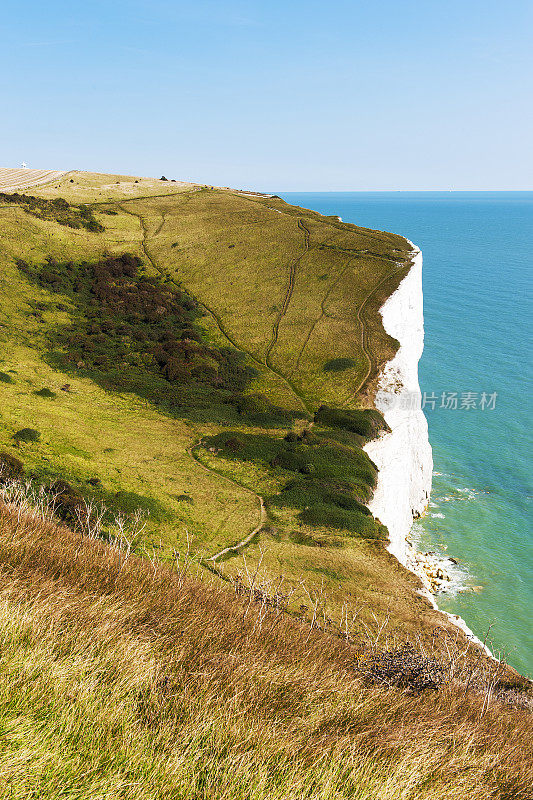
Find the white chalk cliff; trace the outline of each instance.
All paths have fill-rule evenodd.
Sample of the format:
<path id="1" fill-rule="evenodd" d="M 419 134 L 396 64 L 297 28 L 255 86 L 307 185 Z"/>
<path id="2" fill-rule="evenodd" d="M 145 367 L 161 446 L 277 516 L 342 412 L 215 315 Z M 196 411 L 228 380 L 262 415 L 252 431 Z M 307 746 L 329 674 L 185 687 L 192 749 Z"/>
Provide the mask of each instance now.
<path id="1" fill-rule="evenodd" d="M 382 413 L 391 431 L 368 443 L 364 448 L 379 470 L 377 487 L 369 507 L 374 516 L 388 527 L 390 541 L 388 548 L 404 566 L 408 566 L 408 548 L 406 540 L 414 518 L 422 514 L 427 507 L 431 490 L 433 462 L 427 423 L 421 405 L 421 395 L 418 379 L 418 363 L 422 353 L 424 341 L 422 275 L 422 253 L 413 245 L 414 254 L 412 267 L 395 292 L 389 297 L 380 310 L 386 332 L 399 341 L 400 346 L 394 358 L 385 365 L 379 380 L 375 404 Z"/>
<path id="2" fill-rule="evenodd" d="M 427 577 L 417 558 L 417 551 L 406 541 L 414 519 L 427 509 L 431 490 L 433 465 L 432 450 L 429 442 L 427 421 L 422 410 L 422 401 L 418 378 L 418 363 L 423 351 L 424 341 L 422 277 L 422 252 L 413 244 L 413 266 L 394 293 L 389 297 L 380 310 L 385 331 L 399 341 L 400 346 L 394 358 L 385 365 L 379 379 L 375 405 L 382 413 L 391 431 L 368 443 L 364 448 L 379 470 L 377 487 L 368 506 L 374 516 L 387 526 L 389 533 L 389 551 L 404 565 L 420 578 L 424 588 L 418 591 L 438 610 L 437 605 L 431 593 Z M 488 647 L 476 637 L 461 617 L 447 612 L 441 612 L 489 655 L 494 658 Z"/>

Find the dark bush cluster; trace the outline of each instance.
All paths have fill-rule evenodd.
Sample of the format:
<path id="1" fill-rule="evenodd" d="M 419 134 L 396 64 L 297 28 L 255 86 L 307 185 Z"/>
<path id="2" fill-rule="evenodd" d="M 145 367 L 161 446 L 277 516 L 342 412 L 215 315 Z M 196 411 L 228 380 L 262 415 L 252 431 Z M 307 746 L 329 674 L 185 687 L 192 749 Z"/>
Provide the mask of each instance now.
<path id="1" fill-rule="evenodd" d="M 354 433 L 366 440 L 370 440 L 377 437 L 380 431 L 388 431 L 389 429 L 383 417 L 378 410 L 370 409 L 337 409 L 322 405 L 315 414 L 315 422 L 321 425 L 329 427 L 338 428 Z"/>
<path id="2" fill-rule="evenodd" d="M 24 428 L 15 433 L 12 438 L 19 442 L 32 443 L 40 441 L 41 436 L 40 432 L 34 429 L 30 428 Z"/>
<path id="3" fill-rule="evenodd" d="M 371 498 L 376 479 L 376 469 L 366 454 L 356 442 L 349 446 L 327 438 L 327 431 L 322 431 L 322 435 L 317 435 L 308 429 L 299 434 L 291 431 L 282 438 L 265 434 L 245 434 L 223 433 L 204 441 L 205 446 L 211 448 L 222 457 L 259 464 L 265 468 L 288 473 L 285 485 L 279 493 L 266 498 L 270 509 L 289 508 L 298 510 L 298 517 L 305 525 L 342 529 L 366 538 L 386 539 L 386 529 L 374 520 L 365 504 Z"/>
<path id="4" fill-rule="evenodd" d="M 341 371 L 357 366 L 357 363 L 354 359 L 345 357 L 338 358 L 332 359 L 325 363 L 323 369 L 325 372 L 332 371 L 334 372 Z"/>
<path id="5" fill-rule="evenodd" d="M 176 497 L 177 501 L 180 502 L 184 502 L 188 504 L 194 504 L 194 501 L 192 497 L 186 494 L 181 494 Z"/>
<path id="6" fill-rule="evenodd" d="M 50 399 L 55 399 L 58 395 L 44 386 L 43 388 L 39 390 L 34 392 L 35 395 L 43 398 Z"/>
<path id="7" fill-rule="evenodd" d="M 255 425 L 267 427 L 282 427 L 291 421 L 291 413 L 284 409 L 271 403 L 268 398 L 261 394 L 255 393 L 246 395 L 236 394 L 228 399 L 235 407 L 240 415 L 246 417 L 248 421 Z M 234 380 L 233 384 L 241 390 L 245 388 L 243 385 L 238 386 Z M 255 370 L 252 369 L 255 375 Z"/>
<path id="8" fill-rule="evenodd" d="M 22 478 L 24 471 L 23 462 L 9 453 L 5 452 L 0 452 L 0 484 L 10 480 Z"/>
<path id="9" fill-rule="evenodd" d="M 373 654 L 364 659 L 363 671 L 368 681 L 390 687 L 395 686 L 414 694 L 429 690 L 437 690 L 442 684 L 445 677 L 445 667 L 433 658 L 426 657 L 407 642 L 402 647 Z"/>
<path id="10" fill-rule="evenodd" d="M 19 205 L 28 213 L 45 220 L 53 220 L 63 225 L 76 229 L 83 228 L 92 232 L 100 232 L 106 229 L 96 219 L 91 208 L 86 205 L 72 205 L 62 198 L 46 199 L 24 194 L 12 193 L 0 193 L 0 202 Z"/>
<path id="11" fill-rule="evenodd" d="M 11 376 L 7 373 L 0 371 L 0 382 L 9 383 L 13 383 L 13 380 Z"/>
<path id="12" fill-rule="evenodd" d="M 272 506 L 286 506 L 301 509 L 298 516 L 301 521 L 310 526 L 342 529 L 355 533 L 364 538 L 381 539 L 386 538 L 385 529 L 375 522 L 368 508 L 358 500 L 359 488 L 349 481 L 340 481 L 311 478 L 298 478 L 288 482 L 280 494 L 271 499 Z"/>
<path id="13" fill-rule="evenodd" d="M 58 479 L 46 487 L 46 491 L 54 505 L 54 512 L 60 519 L 70 526 L 75 525 L 78 519 L 79 509 L 84 508 L 84 499 L 81 493 L 76 490 L 70 483 L 62 479 Z"/>
<path id="14" fill-rule="evenodd" d="M 233 348 L 215 348 L 205 343 L 197 322 L 200 312 L 196 303 L 190 296 L 160 279 L 143 273 L 141 258 L 128 253 L 116 256 L 108 256 L 96 262 L 61 262 L 49 257 L 44 265 L 36 267 L 21 259 L 17 262 L 20 269 L 43 288 L 69 296 L 77 311 L 73 324 L 58 329 L 53 342 L 55 350 L 63 353 L 66 364 L 104 377 L 107 388 L 136 391 L 154 400 L 155 395 L 169 399 L 168 384 L 194 384 L 208 386 L 234 395 L 243 391 L 257 372 L 246 363 L 246 356 Z M 153 380 L 155 374 L 167 384 L 166 391 Z M 239 393 L 236 403 L 243 397 Z"/>

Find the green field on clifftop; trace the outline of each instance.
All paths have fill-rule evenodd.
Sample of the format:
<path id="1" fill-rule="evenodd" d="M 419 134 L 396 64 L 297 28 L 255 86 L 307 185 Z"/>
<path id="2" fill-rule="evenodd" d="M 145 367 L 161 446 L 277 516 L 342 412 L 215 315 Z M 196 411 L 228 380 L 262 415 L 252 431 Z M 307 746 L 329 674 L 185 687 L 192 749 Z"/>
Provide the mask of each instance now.
<path id="1" fill-rule="evenodd" d="M 188 545 L 198 560 L 231 577 L 258 561 L 266 574 L 283 574 L 290 582 L 326 586 L 334 607 L 351 591 L 379 617 L 394 608 L 398 624 L 410 627 L 431 611 L 414 590 L 416 583 L 385 551 L 386 531 L 367 511 L 377 472 L 360 446 L 379 430 L 379 422 L 350 429 L 324 423 L 315 413 L 323 405 L 352 412 L 372 407 L 372 391 L 379 367 L 393 355 L 396 344 L 384 331 L 377 310 L 410 268 L 410 247 L 401 237 L 348 225 L 270 197 L 188 184 L 69 172 L 60 180 L 25 193 L 40 200 L 0 201 L 0 240 L 2 325 L 0 333 L 2 384 L 1 450 L 22 460 L 26 474 L 45 487 L 62 479 L 81 495 L 126 516 L 139 508 L 147 521 L 140 550 L 155 550 L 164 560 Z M 38 442 L 25 442 L 12 438 L 23 428 L 38 431 Z M 234 549 L 212 562 L 213 556 L 244 541 L 247 547 Z"/>

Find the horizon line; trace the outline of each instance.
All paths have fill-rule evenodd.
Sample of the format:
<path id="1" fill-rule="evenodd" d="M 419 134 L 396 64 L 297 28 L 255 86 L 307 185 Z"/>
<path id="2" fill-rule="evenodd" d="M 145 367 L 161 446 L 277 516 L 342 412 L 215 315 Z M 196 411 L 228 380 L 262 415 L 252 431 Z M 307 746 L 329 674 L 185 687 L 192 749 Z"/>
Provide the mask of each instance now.
<path id="1" fill-rule="evenodd" d="M 340 193 L 344 192 L 349 193 L 354 193 L 358 192 L 362 193 L 383 192 L 391 193 L 410 192 L 440 192 L 455 193 L 476 192 L 480 193 L 499 192 L 533 192 L 533 187 L 531 188 L 491 188 L 487 189 L 467 188 L 456 189 L 444 188 L 433 188 L 429 189 L 411 188 L 405 188 L 399 189 L 395 188 L 365 189 L 293 189 L 276 190 L 291 193 L 306 193 L 325 192 Z M 258 191 L 268 191 L 266 190 L 255 190 Z M 268 190 L 270 194 L 272 190 Z"/>

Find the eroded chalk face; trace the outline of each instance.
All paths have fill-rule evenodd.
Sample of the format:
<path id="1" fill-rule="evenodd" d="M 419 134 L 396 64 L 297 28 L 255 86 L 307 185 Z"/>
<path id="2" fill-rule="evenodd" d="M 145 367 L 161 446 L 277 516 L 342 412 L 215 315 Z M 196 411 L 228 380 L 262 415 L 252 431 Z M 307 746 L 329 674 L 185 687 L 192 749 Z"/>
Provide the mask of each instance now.
<path id="1" fill-rule="evenodd" d="M 407 561 L 407 537 L 414 518 L 421 515 L 427 507 L 431 489 L 433 461 L 428 435 L 427 421 L 422 410 L 422 400 L 418 380 L 418 363 L 423 350 L 424 337 L 422 279 L 422 253 L 416 249 L 412 268 L 398 288 L 385 303 L 381 310 L 385 331 L 399 341 L 400 346 L 394 358 L 385 365 L 378 384 L 375 405 L 382 412 L 391 431 L 368 443 L 364 448 L 378 469 L 378 484 L 368 508 L 389 530 L 389 550 L 404 566 Z"/>

